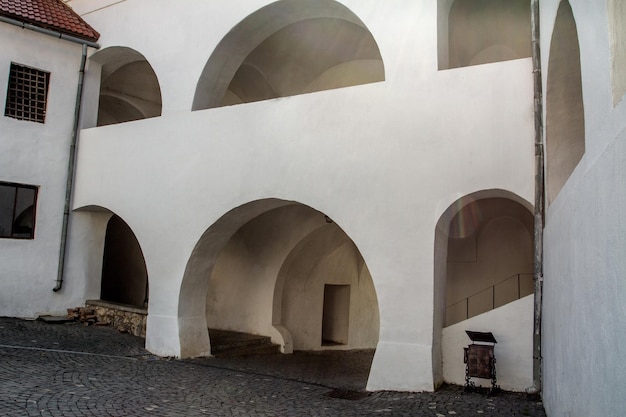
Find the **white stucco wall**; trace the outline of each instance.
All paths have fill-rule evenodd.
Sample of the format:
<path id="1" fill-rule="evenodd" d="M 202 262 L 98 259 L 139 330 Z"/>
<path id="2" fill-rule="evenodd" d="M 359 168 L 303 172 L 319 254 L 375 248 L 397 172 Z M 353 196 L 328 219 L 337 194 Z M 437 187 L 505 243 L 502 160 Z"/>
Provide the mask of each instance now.
<path id="1" fill-rule="evenodd" d="M 180 286 L 189 257 L 202 234 L 226 212 L 248 202 L 271 197 L 303 203 L 330 216 L 356 244 L 372 275 L 380 310 L 380 337 L 368 389 L 432 390 L 438 382 L 433 376 L 433 349 L 437 351 L 439 341 L 433 339 L 433 243 L 436 223 L 444 210 L 461 196 L 483 189 L 508 190 L 530 201 L 533 193 L 532 91 L 530 59 L 524 59 L 437 72 L 436 2 L 381 3 L 373 0 L 351 0 L 342 2 L 364 22 L 378 43 L 385 66 L 386 81 L 378 83 L 242 105 L 190 112 L 196 80 L 215 45 L 235 24 L 269 1 L 229 2 L 206 2 L 182 9 L 171 2 L 134 0 L 82 15 L 102 33 L 102 47 L 122 45 L 131 47 L 145 56 L 160 80 L 164 115 L 154 119 L 82 130 L 75 207 L 102 206 L 121 216 L 133 229 L 144 251 L 150 282 L 150 298 L 147 347 L 158 354 L 180 355 L 179 332 L 188 325 L 177 320 Z M 86 271 L 76 273 L 75 280 L 94 281 Z M 75 256 L 94 258 L 99 254 L 80 249 Z M 150 9 L 152 25 L 146 23 L 142 10 Z"/>
<path id="2" fill-rule="evenodd" d="M 3 105 L 6 98 L 10 64 L 13 62 L 50 72 L 50 82 L 44 124 L 26 121 L 0 116 L 0 181 L 39 186 L 35 225 L 35 236 L 34 240 L 14 239 L 0 239 L 0 316 L 35 317 L 42 313 L 64 313 L 67 307 L 82 304 L 87 291 L 83 280 L 75 282 L 56 293 L 51 292 L 56 283 L 65 196 L 66 177 L 82 46 L 0 22 L 0 95 Z M 77 238 L 76 243 L 86 240 L 72 229 L 70 234 Z"/>
<path id="3" fill-rule="evenodd" d="M 532 355 L 533 350 L 532 343 L 534 296 L 528 296 L 496 309 L 444 328 L 442 337 L 443 363 L 443 377 L 446 382 L 461 385 L 465 385 L 465 365 L 463 361 L 463 348 L 472 343 L 464 331 L 492 332 L 498 343 L 495 346 L 497 384 L 504 390 L 521 391 L 532 385 L 533 367 Z M 490 380 L 471 378 L 477 386 L 491 386 Z"/>
<path id="4" fill-rule="evenodd" d="M 547 414 L 554 417 L 597 415 L 608 416 L 623 416 L 623 394 L 626 390 L 626 369 L 625 358 L 626 335 L 624 331 L 626 288 L 624 278 L 626 274 L 626 224 L 624 218 L 626 211 L 626 108 L 622 100 L 614 109 L 611 82 L 609 31 L 607 27 L 606 2 L 592 2 L 572 0 L 571 4 L 578 29 L 585 114 L 586 153 L 546 213 L 545 239 L 543 346 L 543 397 Z M 542 1 L 542 49 L 547 50 L 558 1 Z M 544 69 L 549 57 L 543 55 Z"/>

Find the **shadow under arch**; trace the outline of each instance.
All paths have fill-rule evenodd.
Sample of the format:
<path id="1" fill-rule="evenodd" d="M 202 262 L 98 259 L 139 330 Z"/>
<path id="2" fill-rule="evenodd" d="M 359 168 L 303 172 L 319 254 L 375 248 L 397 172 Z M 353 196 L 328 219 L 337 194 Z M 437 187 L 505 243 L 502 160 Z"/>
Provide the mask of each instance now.
<path id="1" fill-rule="evenodd" d="M 112 46 L 96 52 L 91 56 L 90 60 L 101 65 L 101 72 L 97 126 L 102 126 L 160 116 L 162 109 L 161 89 L 155 72 L 145 57 L 137 51 L 131 48 L 120 46 Z"/>
<path id="2" fill-rule="evenodd" d="M 489 220 L 497 216 L 501 216 L 513 218 L 520 217 L 522 226 L 531 233 L 530 239 L 532 243 L 533 219 L 533 205 L 516 194 L 506 190 L 498 189 L 490 189 L 476 192 L 462 196 L 450 204 L 442 213 L 435 227 L 434 246 L 434 298 L 433 351 L 433 375 L 436 385 L 441 384 L 444 380 L 442 341 L 442 330 L 446 327 L 448 259 L 449 251 L 449 240 L 451 236 L 461 236 L 465 234 L 474 234 L 484 227 Z M 482 202 L 496 202 L 496 206 L 489 209 L 492 213 L 486 214 L 484 219 L 475 207 Z M 471 216 L 463 218 L 458 215 L 465 210 L 470 212 Z M 532 263 L 529 270 L 532 273 Z M 530 260 L 534 259 L 531 253 Z M 502 202 L 498 205 L 498 200 Z"/>
<path id="3" fill-rule="evenodd" d="M 531 57 L 530 29 L 530 0 L 511 0 L 507 1 L 493 0 L 439 0 L 438 5 L 438 27 L 439 70 Z"/>
<path id="4" fill-rule="evenodd" d="M 235 104 L 380 81 L 384 81 L 384 68 L 379 49 L 373 37 L 362 21 L 346 7 L 333 0 L 322 0 L 314 2 L 304 2 L 296 0 L 279 0 L 264 7 L 251 14 L 231 29 L 219 43 L 209 58 L 199 78 L 192 106 L 193 111 Z"/>
<path id="5" fill-rule="evenodd" d="M 88 249 L 86 254 L 91 260 L 88 264 L 93 266 L 92 271 L 86 271 L 89 276 L 97 276 L 99 280 L 99 292 L 101 300 L 139 308 L 147 308 L 149 281 L 145 259 L 141 245 L 130 225 L 112 210 L 102 206 L 88 205 L 74 209 L 74 222 L 81 222 L 80 228 L 89 236 L 94 246 L 86 245 Z"/>
<path id="6" fill-rule="evenodd" d="M 577 28 L 572 9 L 567 0 L 562 0 L 558 9 L 550 45 L 548 65 L 546 103 L 546 184 L 547 204 L 552 203 L 575 169 L 585 153 L 585 121 L 581 69 L 580 52 Z"/>
<path id="7" fill-rule="evenodd" d="M 210 355 L 210 338 L 208 328 L 269 335 L 274 342 L 281 345 L 283 352 L 291 353 L 290 334 L 279 326 L 274 326 L 274 311 L 277 303 L 281 303 L 282 291 L 276 291 L 277 279 L 287 259 L 294 259 L 294 248 L 302 248 L 302 241 L 310 241 L 307 237 L 330 227 L 341 230 L 320 212 L 297 202 L 274 199 L 265 199 L 251 202 L 238 207 L 225 214 L 206 230 L 197 243 L 189 259 L 184 275 L 179 298 L 178 316 L 181 357 Z M 324 255 L 332 255 L 325 252 L 311 255 L 319 261 Z M 344 237 L 338 240 L 344 243 L 350 239 L 341 231 Z"/>

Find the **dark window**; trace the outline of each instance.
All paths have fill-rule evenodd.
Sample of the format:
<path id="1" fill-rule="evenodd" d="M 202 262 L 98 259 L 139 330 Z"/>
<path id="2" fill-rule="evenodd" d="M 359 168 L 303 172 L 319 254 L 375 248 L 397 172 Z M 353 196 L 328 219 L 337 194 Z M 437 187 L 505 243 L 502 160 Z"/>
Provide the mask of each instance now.
<path id="1" fill-rule="evenodd" d="M 24 185 L 0 182 L 0 238 L 9 238 L 34 239 L 35 212 L 37 193 L 37 187 L 28 185 Z"/>
<path id="2" fill-rule="evenodd" d="M 5 110 L 5 116 L 23 120 L 39 122 L 44 124 L 45 118 L 48 88 L 50 76 L 50 73 L 18 64 L 11 63 Z"/>

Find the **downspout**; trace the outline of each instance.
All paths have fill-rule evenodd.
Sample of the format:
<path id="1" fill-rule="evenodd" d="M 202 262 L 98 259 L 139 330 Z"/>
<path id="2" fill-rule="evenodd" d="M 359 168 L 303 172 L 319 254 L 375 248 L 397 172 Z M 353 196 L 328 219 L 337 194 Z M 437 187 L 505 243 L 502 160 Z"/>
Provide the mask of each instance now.
<path id="1" fill-rule="evenodd" d="M 531 21 L 534 98 L 535 157 L 535 199 L 534 222 L 534 318 L 533 341 L 533 385 L 525 390 L 529 394 L 539 394 L 542 389 L 542 356 L 541 351 L 542 335 L 541 331 L 542 321 L 543 260 L 543 240 L 545 191 L 544 186 L 544 158 L 543 135 L 543 103 L 540 40 L 539 0 L 531 0 Z"/>
<path id="2" fill-rule="evenodd" d="M 83 43 L 78 83 L 74 113 L 74 121 L 72 133 L 67 173 L 67 178 L 62 228 L 59 258 L 57 277 L 56 284 L 52 291 L 57 292 L 62 289 L 64 272 L 68 231 L 71 202 L 75 170 L 75 164 L 77 145 L 82 99 L 82 95 L 87 53 L 87 45 Z"/>

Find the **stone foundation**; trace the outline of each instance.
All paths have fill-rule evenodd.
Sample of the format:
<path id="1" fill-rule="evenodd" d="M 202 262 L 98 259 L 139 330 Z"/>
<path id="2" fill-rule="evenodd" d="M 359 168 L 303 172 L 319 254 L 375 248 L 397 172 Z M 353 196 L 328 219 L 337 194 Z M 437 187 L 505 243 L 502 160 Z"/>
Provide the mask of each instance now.
<path id="1" fill-rule="evenodd" d="M 118 330 L 124 332 L 137 336 L 145 338 L 147 317 L 147 309 L 141 308 L 100 300 L 88 300 L 85 304 L 86 307 L 93 309 L 99 323 L 105 323 Z"/>

